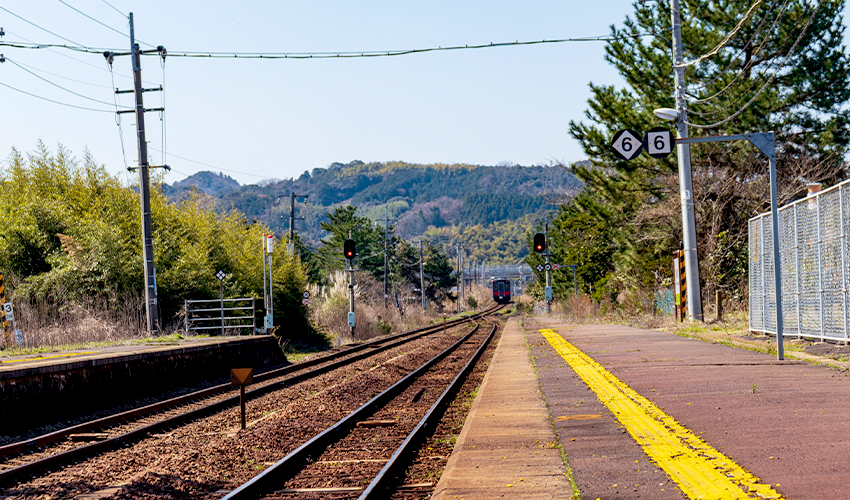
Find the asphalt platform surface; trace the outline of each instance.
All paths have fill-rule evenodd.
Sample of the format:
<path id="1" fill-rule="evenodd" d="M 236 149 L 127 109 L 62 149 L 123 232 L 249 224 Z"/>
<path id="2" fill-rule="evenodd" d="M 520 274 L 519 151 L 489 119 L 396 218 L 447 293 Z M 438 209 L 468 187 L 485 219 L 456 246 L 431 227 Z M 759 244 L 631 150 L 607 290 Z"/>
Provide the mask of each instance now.
<path id="1" fill-rule="evenodd" d="M 524 320 L 524 331 L 539 374 L 540 384 L 582 499 L 631 498 L 700 498 L 686 491 L 649 457 L 644 446 L 638 443 L 621 419 L 607 407 L 555 348 L 541 330 L 554 332 L 685 428 L 750 474 L 751 480 L 765 490 L 764 497 L 799 499 L 850 499 L 850 379 L 846 371 L 797 360 L 778 361 L 775 356 L 679 336 L 670 333 L 613 325 L 568 325 L 551 318 L 537 317 Z M 752 489 L 743 498 L 761 498 Z M 723 494 L 718 498 L 737 498 Z"/>
<path id="2" fill-rule="evenodd" d="M 552 317 L 510 319 L 451 457 L 435 490 L 436 499 L 545 498 L 618 499 L 746 498 L 850 499 L 850 378 L 847 370 L 794 359 L 776 360 L 776 356 L 656 331 L 613 325 L 570 325 Z"/>

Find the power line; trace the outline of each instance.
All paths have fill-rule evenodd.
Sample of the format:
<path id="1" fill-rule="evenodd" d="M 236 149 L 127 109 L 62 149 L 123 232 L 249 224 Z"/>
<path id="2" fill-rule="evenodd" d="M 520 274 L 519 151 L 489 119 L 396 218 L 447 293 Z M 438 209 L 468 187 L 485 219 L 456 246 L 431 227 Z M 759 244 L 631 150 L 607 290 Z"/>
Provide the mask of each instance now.
<path id="1" fill-rule="evenodd" d="M 754 57 L 749 60 L 728 84 L 724 88 L 712 95 L 707 97 L 694 99 L 693 102 L 698 103 L 707 102 L 718 97 L 729 89 L 742 75 L 757 63 Z M 755 38 L 762 27 L 766 17 L 758 26 L 753 36 L 735 57 L 731 63 L 721 73 L 716 75 L 709 83 L 699 85 L 705 89 L 716 81 L 737 62 L 737 60 Z M 780 11 L 777 15 L 768 31 L 771 32 L 775 29 L 790 3 L 790 0 L 785 1 Z M 762 50 L 769 39 L 765 38 L 752 53 L 752 56 L 758 55 Z M 690 97 L 698 97 L 690 93 L 686 92 L 685 94 Z M 773 3 L 770 10 L 768 16 L 773 7 Z M 787 44 L 787 40 L 783 45 Z M 768 67 L 772 66 L 772 62 Z"/>
<path id="2" fill-rule="evenodd" d="M 95 99 L 73 91 L 64 87 L 45 78 L 25 68 L 10 58 L 6 57 L 6 61 L 7 61 L 17 66 L 24 71 L 47 83 L 60 89 L 64 91 L 85 99 L 101 104 L 104 104 L 108 106 L 114 104 L 108 102 Z M 131 108 L 125 108 L 128 109 L 133 109 Z"/>
<path id="3" fill-rule="evenodd" d="M 97 23 L 106 28 L 127 38 L 129 38 L 129 35 L 108 25 L 89 15 L 72 6 L 63 0 L 58 0 L 59 2 L 83 16 Z M 152 45 L 138 39 L 135 40 L 140 43 L 148 46 L 153 47 Z"/>
<path id="4" fill-rule="evenodd" d="M 692 127 L 703 129 L 715 128 L 728 122 L 736 118 L 741 114 L 760 96 L 782 68 L 791 56 L 808 29 L 815 17 L 824 0 L 819 1 L 812 14 L 803 28 L 800 34 L 789 51 L 776 70 L 753 97 L 742 107 L 737 111 L 728 117 L 715 123 L 707 125 L 699 125 L 686 122 Z"/>
<path id="5" fill-rule="evenodd" d="M 691 61 L 675 65 L 674 67 L 687 67 L 700 62 L 718 53 L 742 28 L 744 23 L 749 17 L 754 10 L 761 2 L 761 0 L 756 0 L 741 20 L 731 32 L 713 49 L 707 53 Z"/>
<path id="6" fill-rule="evenodd" d="M 33 46 L 28 46 L 24 44 L 20 44 L 19 42 L 4 42 L 0 41 L 0 46 L 6 46 L 14 48 L 46 48 L 52 52 L 61 56 L 102 71 L 108 71 L 101 67 L 76 58 L 62 52 L 53 49 L 55 47 L 37 47 L 40 45 L 16 33 L 12 33 L 11 31 L 7 31 L 8 34 L 16 36 L 29 43 Z M 118 75 L 127 78 L 132 78 L 125 75 Z"/>
<path id="7" fill-rule="evenodd" d="M 167 153 L 168 155 L 186 161 L 208 167 L 223 171 L 256 177 L 264 179 L 268 178 L 268 176 L 259 175 L 225 168 L 194 160 L 171 153 Z M 162 153 L 164 151 L 159 149 L 149 146 L 149 149 Z"/>
<path id="8" fill-rule="evenodd" d="M 77 83 L 111 90 L 114 88 L 108 86 L 87 82 L 81 80 L 77 80 L 66 76 L 54 73 L 26 64 L 17 61 L 17 65 L 29 68 L 32 70 Z"/>
<path id="9" fill-rule="evenodd" d="M 752 45 L 774 8 L 778 0 L 773 0 L 765 16 L 756 28 L 748 41 L 744 44 L 739 52 L 732 58 L 730 63 L 725 68 L 712 78 L 709 82 L 692 84 L 694 87 L 706 89 L 719 79 L 737 63 L 739 58 L 745 53 L 746 49 Z M 782 15 L 789 4 L 791 0 L 785 0 L 781 10 L 774 20 L 774 22 L 769 31 L 773 31 Z M 758 54 L 766 41 L 765 38 L 759 45 L 754 54 Z M 754 61 L 750 61 L 744 69 L 750 66 Z"/>
<path id="10" fill-rule="evenodd" d="M 42 27 L 14 13 L 10 11 L 4 7 L 0 6 L 0 9 L 37 28 L 48 33 L 68 42 L 81 46 L 79 43 L 64 37 Z"/>
<path id="11" fill-rule="evenodd" d="M 118 30 L 110 26 L 87 14 L 72 6 L 63 0 L 58 0 L 59 2 L 81 15 L 112 31 L 121 35 L 125 37 L 129 38 L 129 35 Z"/>
<path id="12" fill-rule="evenodd" d="M 126 18 L 129 18 L 129 16 L 118 9 L 111 4 L 106 0 L 102 0 L 104 3 L 120 14 Z"/>
<path id="13" fill-rule="evenodd" d="M 193 52 L 189 51 L 175 52 L 169 52 L 168 56 L 183 57 L 220 58 L 286 59 L 311 59 L 388 57 L 442 51 L 447 51 L 481 49 L 514 46 L 520 46 L 574 42 L 614 41 L 629 38 L 636 38 L 656 35 L 656 33 L 643 32 L 634 34 L 619 36 L 603 36 L 525 41 L 503 42 L 472 45 L 442 46 L 419 49 L 411 49 L 368 51 L 307 52 L 285 53 L 254 53 L 246 52 L 240 53 L 218 52 Z"/>
<path id="14" fill-rule="evenodd" d="M 167 56 L 178 57 L 242 59 L 332 59 L 387 57 L 431 52 L 482 49 L 515 46 L 523 46 L 547 44 L 557 44 L 571 42 L 608 42 L 632 38 L 639 38 L 649 36 L 657 36 L 656 32 L 642 32 L 625 35 L 615 36 L 606 35 L 601 36 L 525 41 L 504 42 L 470 45 L 442 46 L 419 49 L 364 51 L 310 52 L 277 53 L 273 52 L 206 52 L 186 51 L 168 52 Z M 120 52 L 121 49 L 98 48 L 81 45 L 23 43 L 9 42 L 0 42 L 0 46 L 29 49 L 62 48 L 79 52 L 92 53 L 101 53 L 107 51 Z"/>
<path id="15" fill-rule="evenodd" d="M 746 94 L 756 89 L 760 84 L 758 80 L 763 79 L 772 80 L 785 63 L 793 50 L 793 46 L 788 55 L 779 65 L 774 72 L 768 78 L 768 72 L 779 62 L 775 58 L 771 60 L 767 66 L 754 80 L 748 89 L 735 96 L 731 96 L 728 91 L 741 75 L 754 66 L 754 59 L 743 68 L 728 85 L 714 95 L 704 99 L 693 100 L 694 103 L 703 104 L 707 103 L 724 93 L 730 96 L 730 101 L 724 106 L 716 106 L 715 109 L 707 112 L 700 112 L 692 110 L 693 114 L 704 117 L 715 116 L 720 114 L 737 106 L 740 101 L 745 98 Z M 791 41 L 790 38 L 784 41 L 779 48 L 775 51 L 777 54 L 783 52 Z M 759 54 L 767 40 L 766 38 L 753 53 L 753 55 Z M 783 12 L 776 18 L 770 30 L 771 32 L 776 27 Z M 811 18 L 800 28 L 805 30 L 811 21 Z M 791 0 L 786 0 L 784 7 L 788 5 Z M 794 43 L 795 45 L 800 41 L 799 37 Z M 803 30 L 800 36 L 806 32 Z"/>
<path id="16" fill-rule="evenodd" d="M 0 82 L 0 86 L 1 85 L 10 89 L 33 97 L 53 103 L 69 107 L 85 110 L 91 111 L 112 113 L 114 111 L 93 108 L 89 108 L 65 103 L 47 98 L 16 88 L 2 82 Z"/>

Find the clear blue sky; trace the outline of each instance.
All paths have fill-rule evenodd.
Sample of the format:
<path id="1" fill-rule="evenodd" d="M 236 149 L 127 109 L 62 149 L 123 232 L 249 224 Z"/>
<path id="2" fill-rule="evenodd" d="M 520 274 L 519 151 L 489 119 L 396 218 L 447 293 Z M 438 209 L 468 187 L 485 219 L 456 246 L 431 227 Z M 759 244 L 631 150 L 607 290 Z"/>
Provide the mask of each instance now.
<path id="1" fill-rule="evenodd" d="M 158 86 L 164 78 L 168 152 L 217 167 L 212 168 L 171 156 L 165 161 L 175 169 L 165 179 L 170 183 L 201 170 L 221 170 L 245 185 L 266 178 L 288 178 L 333 162 L 402 160 L 416 163 L 457 162 L 493 165 L 504 161 L 526 165 L 583 159 L 583 152 L 568 133 L 569 119 L 581 119 L 589 96 L 588 83 L 622 85 L 622 80 L 605 60 L 602 41 L 433 53 L 374 59 L 286 60 L 250 60 L 167 58 L 164 72 L 157 57 L 142 58 L 142 75 L 148 86 Z M 554 1 L 302 2 L 280 1 L 144 1 L 108 0 L 117 10 L 134 13 L 137 39 L 171 51 L 282 52 L 380 50 L 606 35 L 612 22 L 619 25 L 632 10 L 630 0 L 607 0 L 602 2 Z M 125 171 L 115 114 L 80 110 L 51 104 L 0 86 L 3 114 L 0 155 L 4 159 L 14 146 L 25 153 L 34 149 L 39 138 L 52 150 L 61 142 L 79 158 L 86 147 L 112 174 Z M 66 51 L 3 48 L 5 56 L 53 82 L 97 100 L 113 102 L 112 82 L 102 55 Z M 2 3 L 6 9 L 57 34 L 87 46 L 129 49 L 129 39 L 96 23 L 55 0 L 15 0 Z M 8 61 L 0 66 L 0 82 L 44 97 L 76 105 L 109 110 L 110 106 L 82 99 L 43 82 Z M 0 25 L 7 31 L 3 41 L 65 42 L 1 10 Z M 102 0 L 63 0 L 74 7 L 121 32 L 129 33 L 127 20 Z M 159 113 L 146 114 L 146 128 L 154 164 L 160 163 L 163 146 Z M 135 165 L 137 157 L 134 116 L 126 113 L 122 119 L 127 164 Z M 121 57 L 114 64 L 115 87 L 132 88 L 130 58 Z M 145 93 L 145 107 L 159 107 L 160 94 Z M 120 103 L 131 106 L 132 95 L 123 95 Z"/>

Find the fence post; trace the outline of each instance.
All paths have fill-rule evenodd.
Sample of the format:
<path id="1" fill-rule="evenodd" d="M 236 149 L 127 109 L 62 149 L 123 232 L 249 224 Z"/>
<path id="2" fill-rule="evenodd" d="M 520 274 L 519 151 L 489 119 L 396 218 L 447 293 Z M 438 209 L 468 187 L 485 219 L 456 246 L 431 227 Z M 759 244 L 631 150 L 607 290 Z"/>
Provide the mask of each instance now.
<path id="1" fill-rule="evenodd" d="M 721 321 L 722 319 L 722 291 L 718 290 L 716 290 L 716 305 L 717 317 L 717 321 Z"/>
<path id="2" fill-rule="evenodd" d="M 189 311 L 188 300 L 184 298 L 185 325 L 184 331 L 187 336 L 188 336 L 189 330 Z"/>
<path id="3" fill-rule="evenodd" d="M 815 199 L 817 238 L 816 242 L 817 248 L 818 289 L 819 301 L 820 335 L 822 341 L 824 340 L 825 334 L 825 324 L 824 306 L 823 273 L 821 230 L 820 196 L 816 194 Z"/>
<path id="4" fill-rule="evenodd" d="M 841 227 L 840 232 L 840 249 L 842 273 L 842 280 L 841 287 L 843 307 L 844 340 L 846 346 L 848 339 L 848 322 L 847 291 L 847 275 L 845 253 L 847 248 L 845 238 L 844 212 L 843 185 L 839 185 L 838 191 L 839 195 L 839 215 L 838 220 Z"/>
<path id="5" fill-rule="evenodd" d="M 767 266 L 765 260 L 767 253 L 765 250 L 764 237 L 765 227 L 764 220 L 766 216 L 762 216 L 760 220 L 761 226 L 761 237 L 762 259 L 761 269 L 762 273 L 761 285 L 762 305 L 762 325 L 763 333 L 767 333 L 767 319 L 768 315 L 767 310 L 767 305 L 766 280 L 765 275 Z"/>
<path id="6" fill-rule="evenodd" d="M 794 206 L 794 243 L 796 274 L 796 297 L 797 319 L 797 333 L 798 338 L 801 338 L 802 332 L 802 315 L 801 311 L 802 307 L 802 302 L 800 280 L 801 273 L 800 272 L 800 248 L 798 215 L 799 203 Z"/>

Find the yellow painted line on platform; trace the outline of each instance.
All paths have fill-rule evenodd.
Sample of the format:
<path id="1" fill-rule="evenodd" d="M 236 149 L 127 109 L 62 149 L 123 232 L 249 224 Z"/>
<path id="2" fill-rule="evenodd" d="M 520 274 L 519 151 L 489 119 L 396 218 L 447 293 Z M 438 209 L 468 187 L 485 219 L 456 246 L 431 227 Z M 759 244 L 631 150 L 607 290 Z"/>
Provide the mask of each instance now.
<path id="1" fill-rule="evenodd" d="M 782 499 L 781 495 L 768 485 L 760 484 L 760 480 L 694 434 L 665 413 L 653 403 L 636 392 L 595 361 L 550 329 L 541 329 L 540 332 L 581 378 L 597 395 L 601 402 L 608 407 L 650 458 L 670 476 L 690 499 L 749 499 L 753 498 Z"/>
<path id="2" fill-rule="evenodd" d="M 11 360 L 0 361 L 0 363 L 13 363 L 31 361 L 38 361 L 46 359 L 55 358 L 77 356 L 81 355 L 90 354 L 100 353 L 102 351 L 86 351 L 88 352 L 71 353 L 55 355 L 47 356 L 42 356 L 34 358 L 19 359 Z"/>

